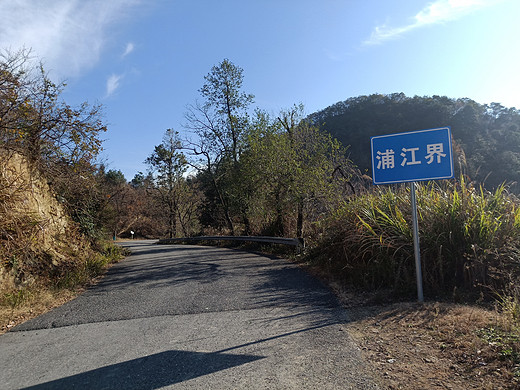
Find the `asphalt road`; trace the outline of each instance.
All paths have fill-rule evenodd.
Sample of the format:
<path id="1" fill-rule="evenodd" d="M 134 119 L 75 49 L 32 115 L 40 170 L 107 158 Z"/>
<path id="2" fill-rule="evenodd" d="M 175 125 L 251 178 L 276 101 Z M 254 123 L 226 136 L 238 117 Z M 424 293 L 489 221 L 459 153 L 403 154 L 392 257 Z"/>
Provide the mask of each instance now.
<path id="1" fill-rule="evenodd" d="M 148 241 L 135 241 L 125 244 L 134 254 L 112 268 L 101 282 L 76 299 L 52 311 L 18 326 L 0 337 L 0 389 L 297 389 L 378 389 L 345 328 L 348 316 L 328 289 L 294 265 L 285 261 L 236 250 L 194 246 L 157 246 Z"/>

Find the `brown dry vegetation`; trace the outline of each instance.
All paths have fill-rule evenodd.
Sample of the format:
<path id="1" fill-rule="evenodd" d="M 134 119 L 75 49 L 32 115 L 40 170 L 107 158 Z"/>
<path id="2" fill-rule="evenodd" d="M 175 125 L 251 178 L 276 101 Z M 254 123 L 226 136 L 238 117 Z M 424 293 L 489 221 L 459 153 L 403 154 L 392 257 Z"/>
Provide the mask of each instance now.
<path id="1" fill-rule="evenodd" d="M 388 389 L 515 389 L 520 388 L 520 382 L 518 376 L 518 333 L 509 329 L 507 319 L 496 311 L 478 307 L 436 302 L 424 304 L 405 303 L 349 309 L 353 320 L 349 325 L 350 332 L 359 345 L 366 360 L 372 363 Z"/>
<path id="2" fill-rule="evenodd" d="M 120 257 L 120 251 L 107 246 L 98 251 L 83 237 L 52 194 L 48 185 L 29 165 L 21 155 L 3 151 L 0 163 L 0 256 L 0 331 L 4 332 L 14 325 L 35 316 L 63 303 L 73 297 L 105 269 L 108 264 Z"/>
<path id="3" fill-rule="evenodd" d="M 58 290 L 52 290 L 44 286 L 33 286 L 33 288 L 24 292 L 25 296 L 19 296 L 17 301 L 17 294 L 3 292 L 3 303 L 0 307 L 0 334 L 7 332 L 13 327 L 63 304 L 77 296 L 83 290 L 79 288 L 75 290 L 66 289 Z"/>

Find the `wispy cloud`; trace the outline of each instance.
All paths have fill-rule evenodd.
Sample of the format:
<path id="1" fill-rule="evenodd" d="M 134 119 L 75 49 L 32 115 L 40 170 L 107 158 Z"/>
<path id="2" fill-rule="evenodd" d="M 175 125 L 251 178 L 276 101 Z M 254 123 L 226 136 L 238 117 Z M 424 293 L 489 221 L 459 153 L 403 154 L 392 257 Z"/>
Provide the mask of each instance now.
<path id="1" fill-rule="evenodd" d="M 410 23 L 396 27 L 391 27 L 386 25 L 376 26 L 369 39 L 362 43 L 366 45 L 373 45 L 380 44 L 386 41 L 397 38 L 413 30 L 426 26 L 443 23 L 456 20 L 472 12 L 485 7 L 496 4 L 503 0 L 436 0 L 427 6 L 414 16 L 411 19 Z"/>
<path id="2" fill-rule="evenodd" d="M 32 54 L 43 60 L 46 69 L 53 75 L 63 78 L 79 75 L 83 71 L 92 67 L 99 61 L 102 52 L 108 41 L 109 29 L 128 16 L 132 7 L 138 4 L 141 0 L 48 0 L 44 1 L 34 0 L 12 0 L 0 2 L 0 14 L 2 18 L 0 25 L 0 49 L 6 49 L 17 50 L 23 47 L 32 49 Z"/>
<path id="3" fill-rule="evenodd" d="M 124 53 L 122 55 L 123 59 L 125 57 L 134 51 L 135 46 L 134 45 L 132 42 L 128 42 L 130 43 L 127 43 Z"/>
<path id="4" fill-rule="evenodd" d="M 123 75 L 112 74 L 107 80 L 106 87 L 106 93 L 105 97 L 109 97 L 119 88 L 121 79 L 123 78 Z"/>

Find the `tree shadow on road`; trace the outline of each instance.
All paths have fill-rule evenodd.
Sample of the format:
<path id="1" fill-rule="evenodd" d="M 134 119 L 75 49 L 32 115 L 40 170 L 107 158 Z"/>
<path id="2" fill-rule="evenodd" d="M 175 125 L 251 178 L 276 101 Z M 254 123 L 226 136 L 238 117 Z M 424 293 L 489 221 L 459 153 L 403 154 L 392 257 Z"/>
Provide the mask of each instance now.
<path id="1" fill-rule="evenodd" d="M 57 389 L 133 389 L 152 390 L 179 383 L 202 376 L 248 363 L 265 358 L 261 356 L 227 354 L 218 352 L 208 353 L 173 350 L 163 352 L 140 358 L 103 367 L 75 375 L 24 388 L 34 390 Z"/>

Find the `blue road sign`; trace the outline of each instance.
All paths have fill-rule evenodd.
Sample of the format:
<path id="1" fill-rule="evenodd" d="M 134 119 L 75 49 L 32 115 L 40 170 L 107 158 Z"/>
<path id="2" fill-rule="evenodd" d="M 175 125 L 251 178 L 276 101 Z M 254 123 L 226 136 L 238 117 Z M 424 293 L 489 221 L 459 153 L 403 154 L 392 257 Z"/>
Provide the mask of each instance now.
<path id="1" fill-rule="evenodd" d="M 374 184 L 388 184 L 452 178 L 454 174 L 451 137 L 451 130 L 449 127 L 433 129 L 371 137 L 372 168 Z"/>

